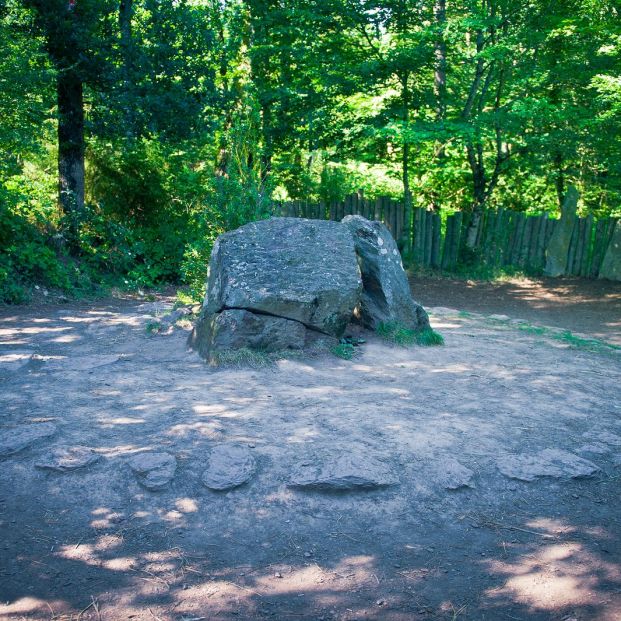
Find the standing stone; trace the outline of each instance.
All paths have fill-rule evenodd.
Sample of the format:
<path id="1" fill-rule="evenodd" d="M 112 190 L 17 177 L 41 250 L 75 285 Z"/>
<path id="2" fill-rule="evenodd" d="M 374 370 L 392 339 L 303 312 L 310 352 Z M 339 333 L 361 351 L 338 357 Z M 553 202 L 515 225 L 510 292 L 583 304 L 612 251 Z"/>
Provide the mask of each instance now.
<path id="1" fill-rule="evenodd" d="M 157 491 L 167 487 L 174 476 L 176 469 L 176 461 L 175 457 L 167 453 L 151 452 L 138 454 L 129 459 L 129 463 L 130 467 L 134 472 L 138 478 L 138 482 L 150 491 Z"/>
<path id="2" fill-rule="evenodd" d="M 312 459 L 303 461 L 294 467 L 288 486 L 296 488 L 327 491 L 343 491 L 376 489 L 399 484 L 398 479 L 387 464 L 367 454 L 346 453 L 317 456 Z"/>
<path id="3" fill-rule="evenodd" d="M 568 257 L 572 234 L 574 227 L 579 195 L 577 189 L 573 186 L 569 186 L 561 208 L 561 218 L 556 224 L 555 228 L 546 250 L 546 258 L 545 275 L 556 277 L 566 274 Z"/>
<path id="4" fill-rule="evenodd" d="M 205 486 L 213 490 L 222 491 L 237 487 L 248 481 L 256 471 L 256 462 L 248 447 L 240 444 L 221 444 L 216 446 L 210 451 L 208 468 L 204 473 L 202 479 Z"/>
<path id="5" fill-rule="evenodd" d="M 67 472 L 88 466 L 98 461 L 101 457 L 91 447 L 79 446 L 61 446 L 55 447 L 49 451 L 49 453 L 42 457 L 36 462 L 35 467 L 42 469 L 48 469 L 60 472 Z"/>
<path id="6" fill-rule="evenodd" d="M 621 220 L 617 220 L 612 237 L 600 268 L 598 277 L 601 279 L 606 279 L 614 281 L 621 281 Z"/>
<path id="7" fill-rule="evenodd" d="M 368 220 L 358 215 L 344 217 L 342 222 L 354 236 L 355 248 L 362 275 L 363 287 L 359 308 L 360 319 L 364 326 L 374 330 L 381 324 L 395 323 L 416 331 L 429 329 L 429 318 L 424 309 L 412 299 L 409 284 L 397 245 L 386 226 L 380 222 Z"/>
<path id="8" fill-rule="evenodd" d="M 49 422 L 40 423 L 26 424 L 10 428 L 2 428 L 0 431 L 0 458 L 9 456 L 21 451 L 42 439 L 53 436 L 57 430 L 56 426 Z"/>

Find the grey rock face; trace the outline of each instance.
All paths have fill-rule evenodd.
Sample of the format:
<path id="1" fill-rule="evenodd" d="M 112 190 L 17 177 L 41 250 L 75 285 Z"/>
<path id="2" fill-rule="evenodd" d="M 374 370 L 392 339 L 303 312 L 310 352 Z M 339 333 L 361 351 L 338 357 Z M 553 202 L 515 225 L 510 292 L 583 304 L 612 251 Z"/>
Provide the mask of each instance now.
<path id="1" fill-rule="evenodd" d="M 398 484 L 399 480 L 388 465 L 371 456 L 356 454 L 329 454 L 301 462 L 294 468 L 288 486 L 296 488 L 327 491 L 343 491 L 376 489 Z"/>
<path id="2" fill-rule="evenodd" d="M 0 433 L 0 458 L 9 456 L 25 449 L 41 439 L 53 436 L 57 430 L 56 426 L 48 421 L 43 423 L 37 423 L 21 425 L 10 428 L 3 428 Z"/>
<path id="3" fill-rule="evenodd" d="M 174 476 L 176 469 L 176 458 L 168 453 L 150 452 L 136 455 L 129 459 L 129 463 L 130 467 L 136 475 L 140 484 L 149 490 L 154 491 L 160 490 L 166 487 L 170 482 Z"/>
<path id="4" fill-rule="evenodd" d="M 561 218 L 556 224 L 551 238 L 546 251 L 546 259 L 545 274 L 554 277 L 561 276 L 566 273 L 569 249 L 572 234 L 574 226 L 579 196 L 577 189 L 573 186 L 569 186 L 561 208 Z"/>
<path id="5" fill-rule="evenodd" d="M 274 218 L 248 224 L 219 237 L 215 244 L 211 255 L 207 291 L 202 313 L 189 344 L 204 355 L 212 339 L 211 332 L 218 325 L 216 316 L 224 311 L 245 310 L 257 315 L 267 315 L 297 322 L 313 330 L 335 336 L 342 334 L 358 302 L 362 284 L 352 237 L 347 228 L 335 222 L 294 218 Z M 244 316 L 243 324 L 247 330 L 251 324 L 261 332 L 270 332 L 274 326 L 264 319 L 257 320 Z M 283 323 L 290 332 L 294 327 Z M 240 325 L 238 316 L 233 324 Z"/>
<path id="6" fill-rule="evenodd" d="M 202 479 L 205 486 L 211 489 L 220 491 L 235 488 L 248 481 L 256 471 L 256 462 L 249 448 L 239 444 L 221 444 L 216 446 L 210 451 L 208 468 L 204 473 Z"/>
<path id="7" fill-rule="evenodd" d="M 532 481 L 540 477 L 565 478 L 583 478 L 591 476 L 601 469 L 593 463 L 561 449 L 545 449 L 537 453 L 529 455 L 523 454 L 507 454 L 498 458 L 497 466 L 501 473 L 510 478 L 526 481 Z"/>
<path id="8" fill-rule="evenodd" d="M 354 238 L 356 252 L 362 275 L 363 287 L 359 309 L 361 322 L 368 328 L 375 329 L 382 323 L 399 323 L 410 329 L 420 330 L 429 328 L 429 319 L 424 309 L 412 299 L 408 281 L 397 245 L 385 225 L 376 221 L 370 221 L 360 216 L 346 216 L 341 223 L 351 231 Z"/>
<path id="9" fill-rule="evenodd" d="M 214 350 L 248 348 L 269 352 L 290 349 L 300 349 L 304 347 L 306 336 L 306 329 L 304 325 L 296 321 L 265 315 L 260 315 L 244 310 L 225 310 L 208 317 L 206 316 L 200 320 L 190 338 L 191 345 L 204 357 L 208 356 L 210 351 Z"/>
<path id="10" fill-rule="evenodd" d="M 54 470 L 60 472 L 66 472 L 85 467 L 94 463 L 100 459 L 100 456 L 92 449 L 88 447 L 79 446 L 58 446 L 50 450 L 48 454 L 38 460 L 35 465 L 37 468 Z"/>
<path id="11" fill-rule="evenodd" d="M 617 221 L 615 225 L 614 231 L 599 272 L 599 278 L 617 281 L 621 281 L 621 221 Z"/>

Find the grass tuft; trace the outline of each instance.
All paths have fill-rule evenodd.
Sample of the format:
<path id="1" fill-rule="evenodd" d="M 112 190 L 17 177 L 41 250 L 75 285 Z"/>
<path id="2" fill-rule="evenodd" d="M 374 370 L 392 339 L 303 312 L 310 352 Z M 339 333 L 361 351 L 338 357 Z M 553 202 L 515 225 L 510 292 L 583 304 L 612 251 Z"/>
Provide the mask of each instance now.
<path id="1" fill-rule="evenodd" d="M 357 354 L 356 349 L 353 344 L 347 343 L 340 343 L 330 348 L 330 352 L 337 357 L 346 360 L 352 360 Z"/>
<path id="2" fill-rule="evenodd" d="M 444 345 L 444 340 L 442 335 L 430 328 L 420 331 L 416 331 L 408 328 L 397 322 L 387 322 L 378 325 L 376 332 L 379 336 L 388 341 L 397 345 L 405 347 L 417 344 L 423 346 L 429 346 Z"/>
<path id="3" fill-rule="evenodd" d="M 217 367 L 232 367 L 239 368 L 243 367 L 258 368 L 263 368 L 272 366 L 277 358 L 264 351 L 252 350 L 248 348 L 241 348 L 239 349 L 226 349 L 213 351 L 210 356 L 209 362 L 210 366 Z"/>

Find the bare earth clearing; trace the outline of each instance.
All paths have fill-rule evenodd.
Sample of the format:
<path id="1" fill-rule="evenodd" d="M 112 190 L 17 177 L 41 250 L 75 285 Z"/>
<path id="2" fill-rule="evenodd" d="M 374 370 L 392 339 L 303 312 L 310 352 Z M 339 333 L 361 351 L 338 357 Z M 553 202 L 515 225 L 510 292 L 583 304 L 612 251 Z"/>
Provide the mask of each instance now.
<path id="1" fill-rule="evenodd" d="M 281 361 L 274 368 L 213 370 L 185 348 L 186 329 L 150 336 L 145 323 L 166 308 L 167 301 L 113 300 L 91 304 L 0 310 L 0 389 L 2 393 L 0 507 L 0 619 L 100 619 L 105 620 L 274 619 L 355 620 L 467 619 L 616 620 L 621 618 L 621 358 L 615 350 L 588 351 L 550 333 L 525 330 L 511 320 L 486 316 L 494 313 L 588 333 L 620 343 L 619 287 L 591 293 L 590 324 L 577 320 L 573 306 L 552 303 L 560 294 L 545 288 L 526 305 L 535 314 L 519 313 L 525 307 L 500 303 L 501 293 L 479 293 L 479 307 L 464 288 L 445 289 L 444 302 L 432 299 L 436 286 L 423 282 L 416 298 L 431 308 L 432 325 L 446 337 L 444 348 L 395 348 L 373 336 L 351 363 L 329 355 Z M 327 451 L 372 457 L 389 466 L 401 483 L 384 489 L 339 494 L 291 489 L 287 484 L 296 463 L 312 462 Z M 210 447 L 229 440 L 250 446 L 259 467 L 248 483 L 228 492 L 211 492 L 201 481 Z M 167 452 L 178 460 L 175 476 L 167 490 L 147 491 L 127 464 L 132 455 L 150 451 Z M 36 468 L 60 445 L 93 447 L 99 461 L 68 473 Z M 40 437 L 22 449 L 19 440 L 26 424 L 36 424 Z M 537 304 L 553 306 L 555 321 L 537 320 Z M 483 312 L 472 315 L 440 306 Z M 606 322 L 595 319 L 599 307 Z"/>

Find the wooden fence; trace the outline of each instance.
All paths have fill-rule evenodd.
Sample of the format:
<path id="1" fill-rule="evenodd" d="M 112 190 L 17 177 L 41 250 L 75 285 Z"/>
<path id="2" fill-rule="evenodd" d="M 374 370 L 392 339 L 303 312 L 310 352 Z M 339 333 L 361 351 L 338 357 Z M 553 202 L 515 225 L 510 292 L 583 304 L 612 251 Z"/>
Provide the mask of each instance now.
<path id="1" fill-rule="evenodd" d="M 477 230 L 476 258 L 479 263 L 491 267 L 513 267 L 540 274 L 545 266 L 546 250 L 558 220 L 551 218 L 547 214 L 532 216 L 510 210 L 486 211 Z M 410 232 L 412 239 L 412 260 L 417 265 L 453 271 L 462 257 L 464 240 L 469 214 L 459 212 L 446 216 L 443 223 L 439 213 L 418 208 L 413 210 Z M 357 214 L 369 219 L 382 221 L 403 248 L 406 244 L 407 231 L 404 204 L 387 197 L 368 200 L 358 193 L 340 202 L 327 205 L 323 203 L 291 202 L 276 205 L 274 212 L 282 216 L 340 220 L 347 215 Z M 576 217 L 568 250 L 567 275 L 595 278 L 598 274 L 615 226 L 615 219 L 609 218 L 596 220 L 590 215 L 585 218 Z"/>

